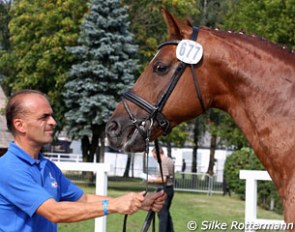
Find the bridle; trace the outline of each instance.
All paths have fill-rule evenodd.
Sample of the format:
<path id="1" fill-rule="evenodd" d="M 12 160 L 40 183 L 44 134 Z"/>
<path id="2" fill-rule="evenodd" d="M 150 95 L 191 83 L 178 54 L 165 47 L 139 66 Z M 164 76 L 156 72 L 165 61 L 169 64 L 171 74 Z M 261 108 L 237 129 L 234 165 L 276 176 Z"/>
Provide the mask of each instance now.
<path id="1" fill-rule="evenodd" d="M 171 130 L 170 123 L 162 113 L 161 113 L 169 97 L 173 91 L 178 81 L 184 72 L 186 67 L 190 66 L 191 69 L 195 87 L 200 104 L 203 112 L 206 111 L 205 107 L 199 86 L 198 80 L 195 71 L 193 64 L 187 64 L 181 61 L 180 61 L 166 89 L 154 106 L 141 97 L 136 95 L 130 90 L 126 92 L 122 95 L 122 101 L 123 105 L 129 116 L 129 117 L 139 132 L 143 135 L 145 134 L 143 132 L 145 125 L 142 124 L 149 121 L 157 121 L 159 126 L 163 129 L 163 135 L 167 135 Z M 128 106 L 126 100 L 130 101 L 138 106 L 147 112 L 148 114 L 147 118 L 143 120 L 141 119 L 136 119 L 133 115 Z M 165 46 L 172 45 L 177 45 L 181 40 L 171 40 L 160 44 L 157 49 L 160 49 Z M 199 29 L 197 27 L 193 27 L 193 32 L 191 40 L 195 41 L 197 38 Z"/>
<path id="2" fill-rule="evenodd" d="M 186 67 L 190 66 L 198 99 L 203 112 L 204 113 L 206 111 L 199 86 L 197 76 L 193 64 L 187 64 L 182 61 L 180 61 L 166 89 L 155 105 L 150 104 L 149 102 L 142 98 L 136 95 L 130 90 L 126 92 L 122 95 L 122 102 L 125 109 L 128 114 L 130 119 L 135 127 L 145 140 L 145 154 L 148 160 L 149 144 L 150 134 L 154 121 L 157 121 L 162 130 L 164 135 L 167 135 L 171 130 L 170 123 L 162 113 L 162 109 L 163 109 L 169 97 L 173 91 L 178 81 L 184 72 Z M 144 119 L 138 119 L 134 117 L 126 101 L 126 100 L 130 101 L 138 106 L 147 112 L 148 116 Z M 147 215 L 143 226 L 140 232 L 144 232 L 148 231 L 150 225 L 155 216 L 154 212 L 150 210 Z M 162 181 L 163 189 L 165 186 L 163 179 L 163 175 L 160 155 L 159 152 L 159 148 L 157 144 L 157 140 L 155 140 L 155 146 L 157 155 L 157 159 L 159 164 Z M 174 46 L 179 44 L 180 40 L 171 40 L 160 44 L 158 47 L 158 50 L 165 46 L 174 45 Z M 195 41 L 197 39 L 199 28 L 194 26 L 191 40 Z M 123 228 L 123 232 L 127 231 L 126 230 L 127 215 L 125 215 Z M 153 222 L 153 231 L 155 230 L 155 226 Z M 147 191 L 147 185 L 146 187 L 146 193 Z"/>

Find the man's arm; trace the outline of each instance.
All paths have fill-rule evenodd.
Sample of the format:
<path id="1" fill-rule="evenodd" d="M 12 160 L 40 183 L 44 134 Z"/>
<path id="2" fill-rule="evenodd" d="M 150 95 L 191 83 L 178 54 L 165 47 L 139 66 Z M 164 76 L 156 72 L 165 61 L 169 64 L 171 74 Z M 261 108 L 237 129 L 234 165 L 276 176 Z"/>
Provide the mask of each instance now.
<path id="1" fill-rule="evenodd" d="M 109 200 L 113 199 L 112 197 L 104 196 L 97 195 L 93 194 L 85 194 L 85 192 L 79 200 L 78 198 L 78 202 L 85 202 L 83 203 L 89 202 L 87 203 L 96 202 L 101 202 L 103 200 Z"/>
<path id="2" fill-rule="evenodd" d="M 144 191 L 140 193 L 129 193 L 118 198 L 114 198 L 103 196 L 99 196 L 91 194 L 83 194 L 79 200 L 75 202 L 57 202 L 52 198 L 46 201 L 37 209 L 36 213 L 41 215 L 46 218 L 50 221 L 57 223 L 64 222 L 76 222 L 80 221 L 94 218 L 99 217 L 104 215 L 104 211 L 102 203 L 102 200 L 109 200 L 108 207 L 108 213 L 130 214 L 134 213 L 140 209 L 147 210 L 151 209 L 156 212 L 159 212 L 163 205 L 166 198 L 166 194 L 164 192 L 150 193 L 144 196 Z"/>
<path id="3" fill-rule="evenodd" d="M 141 205 L 140 209 L 148 211 L 148 210 L 152 209 L 152 211 L 159 212 L 161 209 L 164 203 L 166 198 L 166 194 L 164 192 L 160 192 L 156 193 L 157 192 L 153 192 L 145 195 L 144 201 L 142 203 L 142 207 Z M 77 201 L 82 202 L 96 202 L 104 200 L 111 200 L 112 198 L 110 197 L 102 196 L 91 194 L 83 194 L 83 196 Z"/>
<path id="4" fill-rule="evenodd" d="M 95 218 L 104 215 L 104 211 L 102 203 L 102 200 L 107 199 L 109 200 L 108 206 L 108 210 L 109 214 L 113 213 L 128 214 L 132 214 L 142 207 L 142 204 L 144 200 L 144 192 L 140 193 L 129 193 L 120 197 L 116 198 L 112 198 L 99 196 L 95 197 L 90 195 L 83 195 L 78 201 L 74 202 L 57 202 L 52 198 L 47 200 L 37 209 L 36 213 L 41 215 L 51 221 L 55 223 L 64 222 L 75 222 Z"/>

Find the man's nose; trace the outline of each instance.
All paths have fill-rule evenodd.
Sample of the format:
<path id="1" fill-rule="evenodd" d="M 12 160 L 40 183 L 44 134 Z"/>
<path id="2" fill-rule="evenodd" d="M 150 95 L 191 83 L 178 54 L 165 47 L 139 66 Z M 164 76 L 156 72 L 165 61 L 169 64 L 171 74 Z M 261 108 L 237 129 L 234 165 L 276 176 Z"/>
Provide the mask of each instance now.
<path id="1" fill-rule="evenodd" d="M 51 125 L 55 126 L 57 124 L 56 121 L 53 116 L 50 116 L 49 122 L 47 122 Z"/>

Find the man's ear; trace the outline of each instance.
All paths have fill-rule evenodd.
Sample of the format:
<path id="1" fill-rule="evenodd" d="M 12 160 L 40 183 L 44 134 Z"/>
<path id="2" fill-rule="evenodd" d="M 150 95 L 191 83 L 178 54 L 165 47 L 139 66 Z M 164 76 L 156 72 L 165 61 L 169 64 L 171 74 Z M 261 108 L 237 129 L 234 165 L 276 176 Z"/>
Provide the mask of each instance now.
<path id="1" fill-rule="evenodd" d="M 12 120 L 15 130 L 21 133 L 25 133 L 26 129 L 25 131 L 25 127 L 24 123 L 25 124 L 23 120 L 19 118 L 15 118 L 17 119 L 13 119 L 13 122 Z"/>

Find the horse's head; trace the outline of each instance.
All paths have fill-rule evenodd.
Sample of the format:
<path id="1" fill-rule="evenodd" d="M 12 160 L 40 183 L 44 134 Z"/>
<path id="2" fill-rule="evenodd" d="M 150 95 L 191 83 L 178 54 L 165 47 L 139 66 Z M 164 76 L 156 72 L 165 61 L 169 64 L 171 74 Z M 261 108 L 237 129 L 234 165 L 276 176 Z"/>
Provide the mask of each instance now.
<path id="1" fill-rule="evenodd" d="M 209 104 L 204 94 L 202 100 L 198 99 L 193 74 L 194 67 L 203 66 L 202 62 L 191 66 L 179 61 L 176 57 L 176 48 L 179 41 L 184 39 L 191 40 L 193 35 L 193 28 L 190 23 L 182 23 L 168 12 L 163 9 L 163 16 L 168 27 L 169 37 L 169 41 L 160 45 L 158 52 L 145 69 L 131 90 L 124 95 L 122 100 L 107 123 L 106 133 L 111 146 L 115 148 L 134 152 L 139 151 L 143 151 L 145 147 L 145 139 L 147 135 L 152 140 L 164 133 L 168 133 L 173 127 L 200 114 L 203 110 Z M 205 82 L 196 87 L 201 89 L 206 87 Z M 204 103 L 203 109 L 200 103 Z"/>

